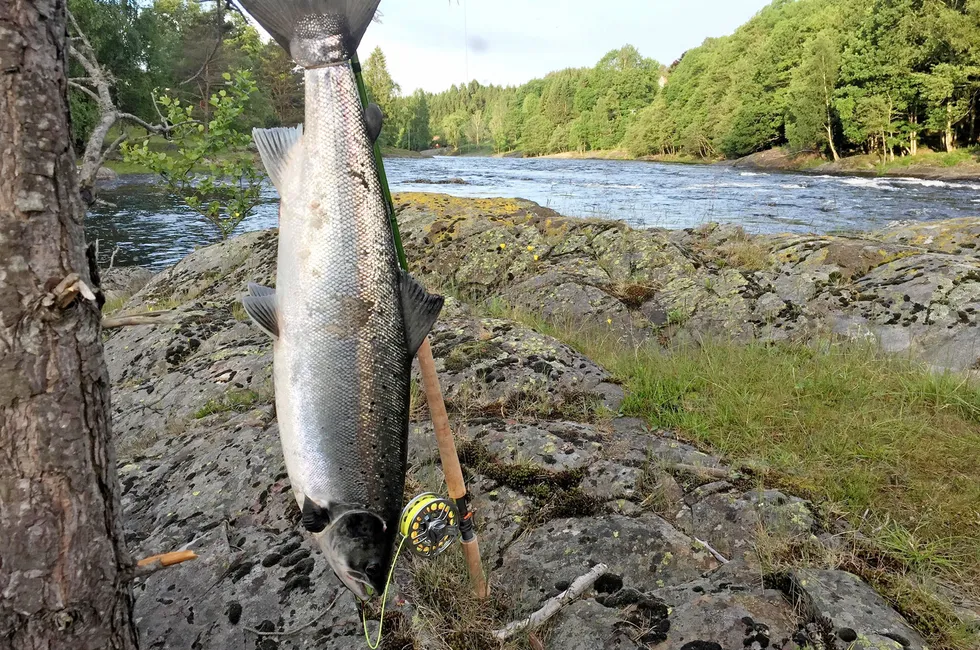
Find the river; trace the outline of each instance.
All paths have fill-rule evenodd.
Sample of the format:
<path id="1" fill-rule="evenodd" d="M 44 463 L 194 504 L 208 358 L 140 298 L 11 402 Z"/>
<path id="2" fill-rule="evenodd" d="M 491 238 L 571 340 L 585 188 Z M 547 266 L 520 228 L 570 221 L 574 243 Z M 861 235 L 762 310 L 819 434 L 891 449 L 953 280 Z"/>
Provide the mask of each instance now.
<path id="1" fill-rule="evenodd" d="M 751 171 L 725 166 L 689 165 L 626 161 L 441 157 L 421 159 L 391 159 L 384 161 L 392 191 L 431 191 L 467 197 L 522 197 L 567 215 L 620 219 L 636 227 L 685 228 L 713 221 L 739 224 L 752 233 L 791 232 L 821 232 L 876 229 L 895 221 L 944 219 L 980 215 L 980 180 L 952 182 L 895 177 L 851 177 Z M 150 175 L 128 175 L 102 185 L 99 196 L 110 204 L 90 209 L 86 224 L 88 241 L 99 239 L 101 263 L 107 263 L 110 252 L 118 246 L 116 265 L 141 265 L 159 269 L 174 263 L 198 246 L 216 241 L 208 226 L 177 199 L 168 195 Z M 276 225 L 278 195 L 270 184 L 263 190 L 263 203 L 237 230 L 241 232 L 271 227 Z M 466 184 L 432 184 L 451 179 L 462 179 Z"/>

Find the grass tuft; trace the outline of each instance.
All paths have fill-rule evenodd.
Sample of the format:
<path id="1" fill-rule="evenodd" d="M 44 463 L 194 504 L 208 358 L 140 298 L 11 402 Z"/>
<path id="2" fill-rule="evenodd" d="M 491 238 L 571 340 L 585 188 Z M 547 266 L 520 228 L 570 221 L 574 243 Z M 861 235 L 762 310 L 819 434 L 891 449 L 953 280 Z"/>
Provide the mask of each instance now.
<path id="1" fill-rule="evenodd" d="M 247 412 L 263 399 L 256 391 L 247 390 L 230 390 L 219 399 L 211 399 L 201 408 L 195 412 L 194 419 L 201 419 L 214 414 L 230 412 Z"/>

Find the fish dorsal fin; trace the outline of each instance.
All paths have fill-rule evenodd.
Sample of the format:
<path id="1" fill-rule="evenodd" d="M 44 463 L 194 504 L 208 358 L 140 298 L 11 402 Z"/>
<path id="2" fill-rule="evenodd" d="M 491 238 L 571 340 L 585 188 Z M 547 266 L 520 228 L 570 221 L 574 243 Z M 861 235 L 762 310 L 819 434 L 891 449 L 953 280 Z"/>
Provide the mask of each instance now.
<path id="1" fill-rule="evenodd" d="M 383 126 L 384 116 L 382 111 L 378 105 L 374 103 L 370 103 L 365 110 L 365 121 L 368 135 L 372 143 L 376 142 L 381 132 Z"/>
<path id="2" fill-rule="evenodd" d="M 253 137 L 265 168 L 273 184 L 281 194 L 283 189 L 283 177 L 286 170 L 297 157 L 301 150 L 302 144 L 303 124 L 292 127 L 282 127 L 266 129 L 253 128 Z"/>
<path id="3" fill-rule="evenodd" d="M 402 270 L 400 284 L 406 341 L 410 356 L 414 357 L 440 314 L 444 301 L 444 296 L 429 293 L 408 271 Z"/>
<path id="4" fill-rule="evenodd" d="M 279 337 L 278 317 L 275 291 L 262 295 L 250 295 L 243 298 L 242 302 L 246 312 L 256 325 L 274 339 Z"/>

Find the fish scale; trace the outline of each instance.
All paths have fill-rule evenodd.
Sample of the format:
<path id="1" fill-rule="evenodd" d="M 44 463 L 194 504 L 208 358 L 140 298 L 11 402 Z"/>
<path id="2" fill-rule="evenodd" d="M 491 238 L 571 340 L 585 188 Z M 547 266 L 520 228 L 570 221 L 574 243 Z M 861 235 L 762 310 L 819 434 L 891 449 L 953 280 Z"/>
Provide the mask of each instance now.
<path id="1" fill-rule="evenodd" d="M 288 46 L 295 60 L 305 68 L 305 122 L 296 128 L 254 130 L 258 150 L 281 199 L 276 289 L 251 284 L 243 303 L 252 320 L 273 337 L 273 371 L 280 438 L 292 489 L 302 512 L 304 526 L 314 535 L 336 575 L 362 600 L 383 589 L 402 507 L 407 458 L 411 362 L 442 308 L 443 298 L 430 294 L 400 267 L 373 149 L 380 127 L 378 108 L 363 108 L 350 58 L 370 20 L 378 3 L 343 0 L 247 0 L 244 4 L 279 43 Z"/>

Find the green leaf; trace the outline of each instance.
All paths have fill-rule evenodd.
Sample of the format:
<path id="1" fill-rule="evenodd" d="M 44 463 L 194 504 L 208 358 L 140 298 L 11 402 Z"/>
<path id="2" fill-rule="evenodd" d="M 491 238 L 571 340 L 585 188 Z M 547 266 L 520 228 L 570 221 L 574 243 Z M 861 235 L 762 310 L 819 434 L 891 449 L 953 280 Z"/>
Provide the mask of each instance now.
<path id="1" fill-rule="evenodd" d="M 227 72 L 226 72 L 222 74 L 222 78 L 226 80 L 226 81 L 230 81 L 231 79 L 231 74 Z"/>

